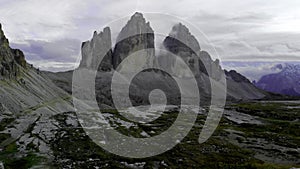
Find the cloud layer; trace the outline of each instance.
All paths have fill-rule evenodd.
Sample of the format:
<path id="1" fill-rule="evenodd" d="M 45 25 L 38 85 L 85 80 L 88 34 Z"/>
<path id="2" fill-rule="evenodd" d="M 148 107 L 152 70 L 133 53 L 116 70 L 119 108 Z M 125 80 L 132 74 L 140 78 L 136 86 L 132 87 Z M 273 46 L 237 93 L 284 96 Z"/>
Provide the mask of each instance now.
<path id="1" fill-rule="evenodd" d="M 20 48 L 24 51 L 28 60 L 36 66 L 40 67 L 47 70 L 66 70 L 74 67 L 76 60 L 80 59 L 80 50 L 81 42 L 90 39 L 93 31 L 99 30 L 112 21 L 122 17 L 131 15 L 136 11 L 146 12 L 165 13 L 176 16 L 191 23 L 203 31 L 215 46 L 222 61 L 278 61 L 283 62 L 300 60 L 300 1 L 296 0 L 288 0 L 284 1 L 278 0 L 263 1 L 259 0 L 223 0 L 225 1 L 213 0 L 208 1 L 200 0 L 187 0 L 183 1 L 175 0 L 99 0 L 88 0 L 84 1 L 80 0 L 21 0 L 2 0 L 0 3 L 0 21 L 3 25 L 4 30 L 11 42 L 13 47 Z M 160 25 L 152 25 L 154 29 L 159 26 L 164 27 L 165 32 L 169 32 L 171 28 L 163 26 L 163 20 Z"/>

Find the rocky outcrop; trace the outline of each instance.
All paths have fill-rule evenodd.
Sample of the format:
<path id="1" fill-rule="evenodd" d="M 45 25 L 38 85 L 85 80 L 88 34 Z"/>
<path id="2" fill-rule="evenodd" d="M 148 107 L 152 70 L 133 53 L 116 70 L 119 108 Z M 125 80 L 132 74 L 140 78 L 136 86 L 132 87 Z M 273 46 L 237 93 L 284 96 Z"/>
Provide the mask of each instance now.
<path id="1" fill-rule="evenodd" d="M 225 75 L 226 73 L 227 78 L 229 78 L 236 82 L 243 82 L 250 83 L 250 81 L 245 77 L 239 73 L 234 70 L 230 70 L 230 71 L 225 70 Z"/>
<path id="2" fill-rule="evenodd" d="M 33 68 L 25 66 L 27 65 L 23 52 L 17 49 L 10 49 L 8 41 L 4 35 L 3 31 L 0 29 L 0 99 L 0 151 L 8 156 L 12 164 L 21 166 L 30 165 L 21 157 L 29 157 L 32 153 L 52 163 L 54 153 L 51 148 L 51 144 L 55 139 L 57 131 L 60 130 L 59 121 L 61 121 L 55 117 L 65 112 L 73 112 L 74 110 L 71 100 L 71 96 L 58 87 L 48 78 Z M 67 119 L 68 124 L 73 123 L 75 124 L 71 114 L 69 113 Z M 0 164 L 4 162 L 5 168 L 10 168 L 9 164 L 2 158 Z M 10 149 L 12 145 L 14 147 L 12 152 Z M 43 166 L 39 166 L 36 168 L 46 168 Z M 17 164 L 19 160 L 21 163 Z"/>
<path id="3" fill-rule="evenodd" d="M 0 22 L 0 45 L 3 46 L 7 46 L 8 48 L 9 42 L 7 38 L 6 38 L 2 29 L 2 26 Z"/>
<path id="4" fill-rule="evenodd" d="M 17 77 L 20 73 L 22 68 L 26 68 L 27 63 L 26 62 L 23 52 L 18 49 L 12 49 L 10 48 L 8 39 L 5 36 L 0 23 L 0 77 L 1 79 L 6 78 L 13 78 Z"/>
<path id="5" fill-rule="evenodd" d="M 198 53 L 196 52 L 200 51 L 200 46 L 197 40 L 190 32 L 188 28 L 184 25 L 180 23 L 174 25 L 169 35 L 164 41 L 164 46 L 169 50 L 174 53 L 187 52 L 194 53 Z"/>
<path id="6" fill-rule="evenodd" d="M 208 52 L 201 50 L 200 46 L 196 38 L 194 37 L 186 26 L 180 23 L 173 26 L 172 30 L 169 35 L 163 42 L 163 46 L 169 51 L 174 54 L 181 57 L 181 58 L 190 68 L 193 72 L 195 76 L 199 76 L 201 72 L 214 78 L 218 79 L 222 70 L 219 64 L 219 60 L 213 61 L 210 56 Z M 180 63 L 176 59 L 164 55 L 159 57 L 159 62 L 165 65 L 170 65 L 172 70 L 176 74 L 185 74 L 179 70 L 174 70 L 174 64 Z M 164 63 L 163 61 L 166 57 L 169 63 Z"/>
<path id="7" fill-rule="evenodd" d="M 169 35 L 170 36 L 167 36 L 163 42 L 163 45 L 166 50 L 172 53 L 177 56 L 180 56 L 183 61 L 187 64 L 188 64 L 190 68 L 195 74 L 199 74 L 199 67 L 204 67 L 197 56 L 200 51 L 200 47 L 198 42 L 194 36 L 189 32 L 188 28 L 180 23 L 173 26 L 172 30 Z M 161 56 L 159 56 L 159 63 L 162 68 L 163 65 L 163 67 L 167 66 L 167 70 L 168 70 L 179 76 L 184 76 L 185 74 L 184 70 L 180 70 L 176 69 L 174 64 L 178 64 L 176 67 L 183 67 L 179 65 L 181 64 L 179 60 L 172 56 L 167 56 L 170 54 L 165 54 Z M 168 59 L 165 61 L 163 60 Z"/>
<path id="8" fill-rule="evenodd" d="M 252 84 L 248 79 L 239 73 L 234 70 L 230 70 L 230 71 L 225 70 L 226 79 L 227 87 L 227 99 L 228 101 L 235 100 L 246 100 L 261 99 L 265 97 L 268 97 L 269 95 L 268 93 L 263 91 L 264 90 L 259 89 Z"/>
<path id="9" fill-rule="evenodd" d="M 112 49 L 111 51 L 112 45 L 111 36 L 111 32 L 109 27 L 106 27 L 99 34 L 95 31 L 93 36 L 91 40 L 82 43 L 82 51 L 81 49 L 82 55 L 82 59 L 80 63 L 80 67 L 83 68 L 87 68 L 95 70 L 108 71 L 112 70 Z M 103 58 L 101 62 L 100 64 L 101 57 L 102 58 Z"/>
<path id="10" fill-rule="evenodd" d="M 211 89 L 210 78 L 218 81 L 223 78 L 224 73 L 221 67 L 218 59 L 213 60 L 208 52 L 202 50 L 196 38 L 191 33 L 187 27 L 180 23 L 174 26 L 169 34 L 164 40 L 162 46 L 164 52 L 155 53 L 154 32 L 149 23 L 145 19 L 141 13 L 135 13 L 119 33 L 114 46 L 113 50 L 111 50 L 112 43 L 110 29 L 106 28 L 100 33 L 95 32 L 93 38 L 89 41 L 83 43 L 82 48 L 82 60 L 79 66 L 99 70 L 96 80 L 97 99 L 109 105 L 113 106 L 110 93 L 112 76 L 113 72 L 109 72 L 113 69 L 117 71 L 122 70 L 127 70 L 124 66 L 129 67 L 128 71 L 133 70 L 138 70 L 144 66 L 152 66 L 162 68 L 168 72 L 173 76 L 183 79 L 190 75 L 185 66 L 187 64 L 196 78 L 200 91 L 206 99 L 201 99 L 210 101 Z M 233 98 L 242 99 L 257 99 L 265 96 L 262 92 L 253 85 L 243 76 L 235 71 L 225 72 L 228 85 L 228 95 Z M 151 88 L 155 83 L 159 84 L 165 75 L 159 71 L 149 72 L 145 71 L 136 81 L 132 81 L 133 96 L 138 99 L 138 103 L 142 100 L 147 100 L 144 94 L 149 93 L 147 87 Z M 64 74 L 60 79 L 53 76 L 49 76 L 59 85 L 71 84 L 69 81 L 70 77 L 63 77 L 69 74 Z M 164 91 L 176 91 L 176 88 L 170 89 L 173 81 L 165 82 L 158 88 Z M 104 55 L 104 59 L 98 68 L 100 58 Z M 70 85 L 66 91 L 71 92 Z M 180 56 L 180 60 L 172 55 Z M 128 59 L 132 55 L 134 59 Z M 141 51 L 146 51 L 143 53 L 138 53 Z M 156 77 L 152 73 L 158 74 Z M 66 83 L 63 82 L 65 78 Z M 146 61 L 142 58 L 145 57 Z M 104 51 L 108 51 L 106 54 Z"/>
<path id="11" fill-rule="evenodd" d="M 27 62 L 26 62 L 24 53 L 19 49 L 12 49 L 12 52 L 14 56 L 14 60 L 21 66 L 24 68 L 26 68 L 27 64 Z"/>
<path id="12" fill-rule="evenodd" d="M 141 13 L 135 13 L 127 23 L 122 29 L 117 38 L 116 44 L 113 50 L 112 49 L 111 31 L 109 27 L 104 28 L 104 30 L 98 34 L 97 32 L 94 32 L 93 38 L 89 41 L 83 42 L 81 51 L 82 55 L 82 59 L 80 63 L 80 68 L 87 68 L 95 70 L 104 71 L 111 71 L 112 69 L 116 69 L 123 60 L 130 55 L 140 50 L 149 49 L 145 52 L 146 62 L 148 64 L 153 64 L 154 51 L 154 35 L 153 30 L 150 26 L 149 22 L 147 22 Z M 134 65 L 139 66 L 144 63 L 136 61 L 135 59 L 135 63 L 128 63 L 132 68 Z M 100 58 L 104 58 L 103 59 L 100 64 Z"/>
<path id="13" fill-rule="evenodd" d="M 145 52 L 145 56 L 147 60 L 147 64 L 152 65 L 154 59 L 153 59 L 155 51 L 154 46 L 154 32 L 150 25 L 150 23 L 146 21 L 142 14 L 137 12 L 130 19 L 127 23 L 122 29 L 117 38 L 117 41 L 114 49 L 113 56 L 113 67 L 116 69 L 123 60 L 130 55 L 135 52 L 145 49 L 150 49 Z M 137 66 L 140 63 L 136 63 Z"/>

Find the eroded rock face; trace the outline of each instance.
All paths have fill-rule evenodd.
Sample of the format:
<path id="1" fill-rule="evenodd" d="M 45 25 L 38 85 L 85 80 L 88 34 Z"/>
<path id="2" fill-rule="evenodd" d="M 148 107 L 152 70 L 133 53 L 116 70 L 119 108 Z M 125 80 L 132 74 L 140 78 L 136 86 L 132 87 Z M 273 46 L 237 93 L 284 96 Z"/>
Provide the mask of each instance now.
<path id="1" fill-rule="evenodd" d="M 215 79 L 219 79 L 222 70 L 219 64 L 219 60 L 213 61 L 210 56 L 208 52 L 201 50 L 200 46 L 196 38 L 194 37 L 186 26 L 180 23 L 175 25 L 174 25 L 168 37 L 164 40 L 163 45 L 167 50 L 176 55 L 181 57 L 182 60 L 187 64 L 194 74 L 195 76 L 199 76 L 202 73 L 206 74 Z M 178 60 L 166 55 L 159 56 L 159 63 L 163 63 L 163 65 L 169 65 L 172 72 L 180 76 L 184 76 L 184 71 L 175 69 L 174 66 L 176 64 L 180 64 Z M 164 62 L 169 62 L 167 63 Z"/>
<path id="2" fill-rule="evenodd" d="M 165 49 L 156 54 L 155 51 L 154 32 L 150 25 L 140 13 L 135 13 L 122 29 L 118 36 L 113 50 L 112 45 L 110 28 L 106 28 L 100 33 L 95 32 L 93 38 L 89 41 L 83 43 L 82 48 L 82 59 L 80 67 L 90 68 L 94 70 L 98 70 L 98 74 L 96 80 L 97 99 L 111 106 L 112 100 L 110 93 L 111 87 L 112 76 L 115 71 L 125 73 L 147 67 L 153 67 L 165 70 L 172 76 L 184 79 L 194 75 L 198 84 L 200 92 L 204 93 L 204 97 L 209 101 L 211 93 L 211 86 L 210 82 L 211 78 L 218 81 L 224 79 L 224 72 L 221 67 L 218 59 L 213 60 L 208 52 L 202 50 L 196 38 L 191 33 L 187 27 L 180 23 L 175 25 L 172 29 L 168 37 L 164 39 L 162 47 Z M 264 96 L 244 77 L 234 72 L 227 72 L 228 87 L 229 93 L 233 98 L 260 98 Z M 138 91 L 139 88 L 151 87 L 152 83 L 158 83 L 165 76 L 159 72 L 155 72 L 153 68 L 138 79 L 138 85 L 134 86 L 133 94 L 136 98 L 137 102 L 141 102 L 144 96 L 139 95 L 147 90 L 142 89 Z M 106 55 L 98 68 L 100 59 L 104 55 Z M 165 85 L 161 85 L 161 89 L 165 89 Z M 150 71 L 154 74 L 158 74 L 158 76 L 153 76 Z M 151 83 L 148 82 L 151 76 Z M 175 55 L 181 59 L 176 59 Z M 141 59 L 146 57 L 146 60 Z M 104 51 L 108 51 L 106 54 Z M 188 64 L 188 70 L 186 67 Z"/>
<path id="3" fill-rule="evenodd" d="M 12 49 L 10 48 L 8 39 L 5 36 L 0 23 L 0 78 L 13 78 L 18 76 L 20 72 L 20 68 L 26 68 L 26 63 L 27 65 L 23 52 L 18 49 Z"/>
<path id="4" fill-rule="evenodd" d="M 2 25 L 0 23 L 0 41 L 1 47 L 3 45 L 8 46 L 9 42 L 7 38 L 6 38 L 2 29 Z"/>
<path id="5" fill-rule="evenodd" d="M 187 64 L 194 73 L 198 74 L 199 70 L 199 64 L 197 54 L 199 50 L 200 52 L 200 48 L 199 44 L 194 36 L 189 32 L 188 28 L 183 25 L 180 23 L 173 26 L 172 30 L 169 35 L 163 42 L 163 46 L 169 51 L 177 56 L 180 56 L 183 61 Z M 167 70 L 168 70 L 179 76 L 185 76 L 186 72 L 182 69 L 179 70 L 174 67 L 184 67 L 180 65 L 185 63 L 182 63 L 177 59 L 176 59 L 172 56 L 167 56 L 170 54 L 165 54 L 161 56 L 160 55 L 158 64 L 159 63 L 161 67 L 166 67 L 167 65 Z M 174 65 L 177 64 L 177 66 Z"/>
<path id="6" fill-rule="evenodd" d="M 154 32 L 152 28 L 150 27 L 150 23 L 146 21 L 142 14 L 140 13 L 135 13 L 127 23 L 122 29 L 117 38 L 117 42 L 114 49 L 113 58 L 113 67 L 116 69 L 123 60 L 134 52 L 145 49 L 149 49 L 151 50 L 147 50 L 146 55 L 145 53 L 147 60 L 147 64 L 152 65 L 153 63 L 153 59 L 155 51 L 154 46 Z"/>
<path id="7" fill-rule="evenodd" d="M 14 56 L 14 60 L 21 66 L 25 68 L 27 64 L 26 62 L 24 53 L 20 50 L 18 49 L 12 49 L 12 52 Z"/>
<path id="8" fill-rule="evenodd" d="M 165 39 L 164 44 L 167 49 L 170 49 L 171 52 L 175 52 L 186 51 L 197 53 L 199 50 L 200 52 L 200 46 L 198 42 L 195 37 L 191 34 L 188 28 L 184 25 L 180 23 L 174 25 L 168 37 Z"/>
<path id="9" fill-rule="evenodd" d="M 111 32 L 109 27 L 107 27 L 103 29 L 103 31 L 98 34 L 97 32 L 94 32 L 93 38 L 89 41 L 83 42 L 82 47 L 82 59 L 80 65 L 81 68 L 88 68 L 94 70 L 110 71 L 112 68 L 112 52 L 111 48 L 112 48 L 111 36 Z M 100 65 L 100 60 L 102 57 L 103 59 Z"/>

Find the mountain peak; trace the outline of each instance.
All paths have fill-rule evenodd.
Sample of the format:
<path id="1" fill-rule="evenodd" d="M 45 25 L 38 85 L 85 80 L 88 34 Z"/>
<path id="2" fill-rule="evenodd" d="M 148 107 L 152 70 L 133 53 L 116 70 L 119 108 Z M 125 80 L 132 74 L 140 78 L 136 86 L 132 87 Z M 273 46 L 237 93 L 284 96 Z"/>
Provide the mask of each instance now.
<path id="1" fill-rule="evenodd" d="M 111 37 L 111 31 L 109 27 L 105 27 L 100 33 L 97 33 L 97 31 L 94 31 L 92 39 L 88 41 L 82 43 L 82 58 L 80 63 L 80 67 L 90 68 L 94 70 L 97 70 L 101 58 L 103 58 L 103 62 L 100 66 L 101 68 L 106 69 L 110 69 L 110 66 L 108 66 L 111 62 L 111 58 L 109 58 L 111 51 L 112 44 Z"/>
<path id="2" fill-rule="evenodd" d="M 200 46 L 196 38 L 192 35 L 190 31 L 186 26 L 181 23 L 177 23 L 179 24 L 175 24 L 172 28 L 172 30 L 169 34 L 169 37 L 176 39 L 180 41 L 184 44 L 191 48 L 194 52 L 197 52 L 201 50 Z"/>
<path id="3" fill-rule="evenodd" d="M 139 50 L 148 49 L 147 56 L 149 56 L 149 58 L 153 58 L 155 52 L 154 47 L 154 32 L 152 28 L 151 27 L 149 22 L 146 22 L 146 20 L 141 13 L 137 12 L 130 18 L 130 19 L 122 29 L 117 38 L 117 41 L 114 49 L 113 58 L 113 67 L 116 68 L 125 58 L 126 57 L 135 52 Z M 152 65 L 152 60 L 148 60 L 146 64 Z"/>
<path id="4" fill-rule="evenodd" d="M 284 71 L 291 70 L 298 72 L 300 71 L 300 65 L 294 64 L 289 64 L 287 62 L 283 68 Z"/>
<path id="5" fill-rule="evenodd" d="M 300 79 L 300 65 L 294 64 L 284 63 L 286 64 L 281 64 L 280 68 L 281 72 L 265 75 L 262 77 L 260 79 L 255 85 L 260 88 L 267 91 L 276 93 L 289 95 L 300 96 L 300 87 L 299 83 Z"/>
<path id="6" fill-rule="evenodd" d="M 0 79 L 4 78 L 3 77 L 9 78 L 16 77 L 19 73 L 20 75 L 20 67 L 26 68 L 26 62 L 25 57 L 22 51 L 18 49 L 14 49 L 10 48 L 8 39 L 6 37 L 2 29 L 2 26 L 0 26 Z"/>
<path id="7" fill-rule="evenodd" d="M 4 33 L 2 29 L 2 26 L 0 22 L 0 46 L 3 45 L 4 45 L 8 46 L 9 42 Z"/>
<path id="8" fill-rule="evenodd" d="M 153 34 L 154 32 L 152 28 L 151 27 L 149 22 L 147 22 L 142 13 L 137 12 L 133 15 L 132 15 L 130 19 L 127 23 L 122 29 L 117 39 L 119 41 L 128 38 L 129 36 L 133 36 L 139 34 L 145 34 L 149 33 Z"/>
<path id="9" fill-rule="evenodd" d="M 131 16 L 129 21 L 128 22 L 138 21 L 146 23 L 146 21 L 142 13 L 138 12 L 135 13 Z"/>
<path id="10" fill-rule="evenodd" d="M 177 33 L 182 32 L 184 32 L 186 34 L 192 35 L 191 34 L 189 30 L 186 26 L 181 23 L 178 23 L 176 24 L 172 27 L 172 33 L 171 31 L 170 35 L 177 35 Z"/>
<path id="11" fill-rule="evenodd" d="M 137 18 L 144 18 L 142 13 L 138 12 L 135 12 L 134 16 L 133 14 L 131 18 L 134 18 L 132 17 Z"/>

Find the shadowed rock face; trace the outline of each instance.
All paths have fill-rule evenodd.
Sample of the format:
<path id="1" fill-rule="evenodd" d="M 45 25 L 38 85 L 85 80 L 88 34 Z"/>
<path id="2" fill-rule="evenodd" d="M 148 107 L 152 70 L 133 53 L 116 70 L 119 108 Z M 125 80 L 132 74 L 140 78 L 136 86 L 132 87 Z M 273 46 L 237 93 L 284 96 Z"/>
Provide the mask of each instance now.
<path id="1" fill-rule="evenodd" d="M 122 61 L 131 54 L 137 51 L 144 49 L 151 49 L 147 53 L 150 59 L 154 54 L 154 37 L 153 30 L 150 26 L 149 22 L 146 23 L 146 21 L 142 14 L 136 12 L 122 29 L 117 38 L 117 42 L 113 50 L 112 49 L 111 32 L 109 27 L 104 28 L 104 30 L 98 34 L 95 31 L 93 37 L 90 41 L 83 42 L 82 47 L 82 59 L 80 65 L 81 69 L 82 67 L 89 68 L 95 70 L 106 71 L 110 71 L 117 68 Z M 148 64 L 153 64 L 153 61 L 148 60 Z M 104 57 L 100 64 L 99 62 L 101 57 Z"/>
<path id="2" fill-rule="evenodd" d="M 27 63 L 26 62 L 24 53 L 20 50 L 18 49 L 12 49 L 12 52 L 14 56 L 14 60 L 21 66 L 25 68 Z"/>
<path id="3" fill-rule="evenodd" d="M 9 42 L 7 38 L 5 36 L 3 30 L 2 32 L 2 27 L 0 23 L 0 78 L 12 78 L 18 76 L 20 72 L 20 67 L 26 68 L 26 64 L 25 57 L 23 53 L 23 52 L 18 49 L 11 49 L 9 46 Z"/>
<path id="4" fill-rule="evenodd" d="M 224 72 L 221 67 L 218 59 L 214 61 L 208 52 L 202 50 L 196 38 L 191 33 L 188 28 L 181 23 L 174 25 L 168 36 L 163 41 L 164 53 L 155 54 L 154 36 L 154 32 L 149 23 L 145 19 L 141 13 L 135 13 L 121 30 L 118 35 L 116 43 L 112 50 L 112 44 L 110 28 L 106 28 L 100 33 L 95 32 L 92 40 L 82 43 L 82 59 L 80 65 L 81 68 L 87 68 L 99 71 L 96 80 L 96 92 L 98 101 L 112 106 L 112 99 L 110 93 L 112 78 L 114 71 L 124 70 L 128 71 L 135 70 L 136 65 L 139 67 L 145 65 L 163 68 L 173 76 L 184 79 L 190 76 L 183 64 L 188 66 L 196 78 L 200 92 L 203 94 L 204 100 L 210 100 L 211 87 L 210 78 L 217 80 L 221 79 Z M 228 83 L 228 95 L 238 99 L 261 98 L 265 96 L 243 76 L 234 71 L 226 72 Z M 152 71 L 148 69 L 142 76 L 132 83 L 131 98 L 133 103 L 144 101 L 147 102 L 148 97 L 143 99 L 147 87 L 152 87 L 155 83 L 160 84 L 161 79 L 165 77 L 161 72 Z M 57 74 L 58 77 L 51 75 L 51 78 L 60 86 L 65 89 L 66 84 L 71 84 L 70 79 L 71 73 L 65 74 Z M 163 91 L 176 89 L 169 89 L 173 82 L 169 80 L 159 87 Z M 179 56 L 183 60 L 179 61 L 172 54 Z M 70 93 L 71 87 L 68 85 L 67 90 Z M 104 57 L 100 65 L 99 62 L 101 57 Z M 148 60 L 139 59 L 144 56 Z M 135 58 L 126 60 L 132 56 Z M 143 50 L 145 53 L 138 53 Z M 173 98 L 178 98 L 174 94 Z"/>
<path id="5" fill-rule="evenodd" d="M 181 57 L 181 58 L 190 68 L 193 71 L 194 75 L 199 76 L 199 74 L 203 73 L 215 79 L 219 79 L 222 70 L 219 64 L 219 60 L 213 61 L 210 56 L 208 52 L 201 50 L 200 46 L 196 38 L 192 35 L 187 27 L 180 23 L 175 25 L 174 25 L 168 37 L 167 36 L 163 42 L 163 45 L 167 50 L 176 55 Z M 167 64 L 163 61 L 166 57 L 168 64 L 172 67 L 169 69 L 173 69 L 174 65 L 177 61 L 169 57 L 164 55 L 159 57 L 160 63 Z M 181 74 L 178 72 L 174 74 Z M 178 71 L 177 69 L 172 71 Z"/>
<path id="6" fill-rule="evenodd" d="M 181 51 L 187 51 L 197 53 L 199 50 L 200 52 L 200 46 L 198 42 L 195 37 L 191 34 L 188 28 L 184 25 L 180 23 L 179 23 L 175 25 L 174 25 L 169 35 L 164 41 L 164 45 L 166 48 L 171 50 L 171 52 L 177 53 Z"/>
<path id="7" fill-rule="evenodd" d="M 6 38 L 2 29 L 2 25 L 0 23 L 0 42 L 1 46 L 4 45 L 8 46 L 9 42 L 7 38 Z"/>
<path id="8" fill-rule="evenodd" d="M 111 39 L 111 32 L 109 27 L 105 27 L 103 31 L 98 34 L 95 30 L 93 37 L 90 41 L 83 42 L 82 47 L 82 59 L 80 64 L 80 68 L 81 67 L 89 68 L 94 70 L 98 70 L 98 68 L 103 71 L 110 71 L 112 68 L 112 52 L 111 48 L 112 44 Z M 101 58 L 104 57 L 103 59 L 100 65 L 100 58 Z"/>
<path id="9" fill-rule="evenodd" d="M 173 26 L 172 30 L 169 35 L 170 36 L 167 36 L 163 42 L 163 46 L 169 51 L 174 54 L 181 57 L 181 58 L 191 69 L 194 73 L 195 74 L 199 74 L 200 67 L 204 67 L 203 63 L 201 62 L 197 56 L 197 55 L 200 51 L 200 47 L 198 42 L 193 35 L 189 32 L 188 28 L 180 23 Z M 169 65 L 168 70 L 169 69 L 176 74 L 180 76 L 185 73 L 180 70 L 175 70 L 175 64 L 178 64 L 178 60 L 173 57 L 166 56 L 169 54 L 166 54 L 159 57 L 159 62 L 161 67 L 162 66 Z"/>
<path id="10" fill-rule="evenodd" d="M 154 48 L 154 32 L 152 28 L 150 27 L 150 23 L 146 21 L 142 14 L 140 13 L 135 13 L 127 23 L 122 29 L 117 38 L 117 42 L 114 49 L 113 56 L 113 67 L 116 69 L 123 60 L 131 54 L 137 51 L 145 49 L 149 49 L 146 54 L 149 59 L 146 64 L 153 65 L 153 59 L 155 51 Z"/>

